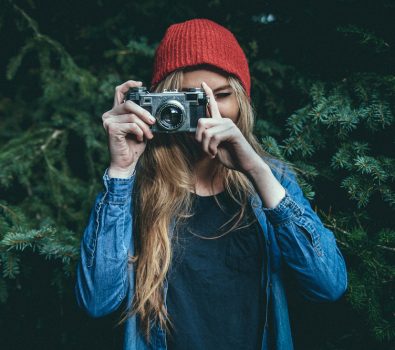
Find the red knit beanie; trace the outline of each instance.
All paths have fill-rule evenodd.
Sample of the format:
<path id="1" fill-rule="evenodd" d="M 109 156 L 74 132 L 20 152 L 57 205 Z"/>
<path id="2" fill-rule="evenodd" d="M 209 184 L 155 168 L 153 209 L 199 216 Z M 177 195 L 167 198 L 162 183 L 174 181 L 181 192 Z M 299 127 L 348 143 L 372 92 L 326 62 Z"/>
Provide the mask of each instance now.
<path id="1" fill-rule="evenodd" d="M 185 22 L 172 25 L 168 28 L 156 51 L 154 64 L 153 75 L 151 83 L 153 87 L 169 74 L 177 69 L 192 66 L 206 64 L 214 66 L 228 73 L 235 75 L 241 82 L 248 96 L 250 96 L 250 76 L 248 64 L 246 57 L 244 53 L 233 34 L 227 29 L 212 21 L 207 19 L 193 19 Z"/>

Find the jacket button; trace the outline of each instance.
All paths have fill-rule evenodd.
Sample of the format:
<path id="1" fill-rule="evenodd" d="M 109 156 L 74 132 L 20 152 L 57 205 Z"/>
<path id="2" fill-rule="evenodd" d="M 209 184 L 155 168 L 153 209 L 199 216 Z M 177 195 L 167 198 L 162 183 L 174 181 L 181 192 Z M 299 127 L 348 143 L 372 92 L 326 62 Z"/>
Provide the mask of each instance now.
<path id="1" fill-rule="evenodd" d="M 272 283 L 270 281 L 269 286 L 272 287 Z"/>

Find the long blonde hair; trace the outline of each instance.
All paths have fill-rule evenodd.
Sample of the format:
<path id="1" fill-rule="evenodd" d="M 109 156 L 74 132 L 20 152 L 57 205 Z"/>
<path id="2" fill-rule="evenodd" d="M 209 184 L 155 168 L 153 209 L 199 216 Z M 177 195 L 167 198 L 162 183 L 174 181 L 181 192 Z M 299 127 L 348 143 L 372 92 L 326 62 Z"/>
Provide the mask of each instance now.
<path id="1" fill-rule="evenodd" d="M 191 140 L 182 133 L 163 135 L 157 134 L 153 140 L 149 141 L 139 161 L 138 170 L 136 174 L 134 205 L 135 211 L 134 217 L 135 223 L 134 231 L 135 255 L 129 259 L 130 268 L 135 268 L 135 290 L 132 307 L 125 310 L 119 324 L 136 313 L 140 319 L 140 329 L 149 343 L 151 326 L 159 322 L 161 328 L 169 332 L 172 324 L 164 304 L 163 286 L 172 258 L 172 247 L 169 229 L 173 219 L 176 224 L 191 216 L 192 200 L 192 193 L 195 188 L 195 177 L 193 171 L 193 166 L 198 156 L 196 148 L 192 146 Z M 254 192 L 253 186 L 244 174 L 219 165 L 214 177 L 219 176 L 224 182 L 225 191 L 240 205 L 240 210 L 232 219 L 233 225 L 229 231 L 238 227 L 242 221 L 249 204 L 249 198 Z M 238 79 L 232 76 L 228 76 L 228 81 L 236 96 L 240 112 L 239 117 L 236 124 L 255 151 L 269 162 L 273 157 L 263 150 L 253 133 L 254 117 L 254 112 L 244 89 Z M 166 89 L 180 89 L 182 85 L 183 73 L 182 69 L 170 74 L 158 84 L 154 91 L 162 91 Z"/>

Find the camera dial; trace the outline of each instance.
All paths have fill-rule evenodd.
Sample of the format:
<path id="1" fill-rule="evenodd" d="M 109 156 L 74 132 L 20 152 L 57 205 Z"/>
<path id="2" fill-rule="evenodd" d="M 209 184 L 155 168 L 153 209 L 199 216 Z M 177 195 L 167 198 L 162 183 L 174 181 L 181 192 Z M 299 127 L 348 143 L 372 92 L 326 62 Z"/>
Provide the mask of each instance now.
<path id="1" fill-rule="evenodd" d="M 192 87 L 194 88 L 189 88 L 185 90 L 188 92 L 204 92 L 204 89 L 196 87 Z"/>
<path id="2" fill-rule="evenodd" d="M 162 93 L 177 93 L 178 91 L 178 89 L 169 90 L 167 89 L 163 89 Z"/>

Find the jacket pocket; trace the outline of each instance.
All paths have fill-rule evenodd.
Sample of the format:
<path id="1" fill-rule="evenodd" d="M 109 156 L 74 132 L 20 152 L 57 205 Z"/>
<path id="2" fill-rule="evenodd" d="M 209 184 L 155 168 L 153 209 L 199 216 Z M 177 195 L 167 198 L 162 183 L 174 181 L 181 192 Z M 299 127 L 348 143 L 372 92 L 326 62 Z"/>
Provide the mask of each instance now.
<path id="1" fill-rule="evenodd" d="M 313 247 L 319 257 L 323 255 L 323 251 L 320 242 L 320 237 L 316 230 L 315 226 L 308 220 L 303 217 L 302 217 L 297 221 L 295 221 L 295 225 L 299 228 L 303 235 Z"/>
<path id="2" fill-rule="evenodd" d="M 260 269 L 262 264 L 262 255 L 257 230 L 251 227 L 247 230 L 235 231 L 228 234 L 232 235 L 227 241 L 225 261 L 226 265 L 230 268 L 242 272 L 255 271 Z"/>

